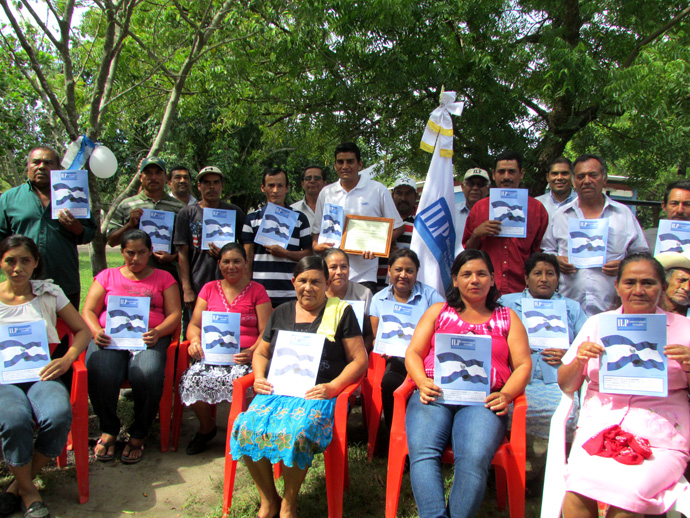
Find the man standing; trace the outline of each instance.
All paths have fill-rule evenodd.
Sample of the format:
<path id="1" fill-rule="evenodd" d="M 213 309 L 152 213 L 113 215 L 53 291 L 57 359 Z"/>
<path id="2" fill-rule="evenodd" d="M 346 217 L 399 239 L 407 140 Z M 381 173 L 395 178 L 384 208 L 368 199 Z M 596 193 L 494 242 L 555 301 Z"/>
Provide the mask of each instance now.
<path id="1" fill-rule="evenodd" d="M 191 177 L 188 169 L 183 166 L 176 166 L 169 172 L 169 185 L 172 196 L 181 201 L 187 205 L 191 205 L 197 201 L 195 197 L 191 193 Z"/>
<path id="2" fill-rule="evenodd" d="M 196 202 L 181 209 L 176 218 L 173 244 L 175 244 L 178 252 L 179 271 L 183 294 L 184 304 L 187 310 L 193 310 L 197 295 L 205 284 L 215 279 L 221 279 L 218 263 L 220 249 L 211 242 L 208 250 L 201 250 L 203 219 L 203 209 L 210 208 L 236 211 L 235 228 L 236 242 L 241 242 L 241 236 L 245 221 L 245 213 L 235 205 L 221 200 L 223 185 L 223 174 L 219 168 L 212 166 L 202 168 L 197 177 L 197 187 L 201 195 L 201 200 Z"/>
<path id="3" fill-rule="evenodd" d="M 456 237 L 456 255 L 464 250 L 462 240 L 467 219 L 471 210 L 477 201 L 489 196 L 489 192 L 490 178 L 488 172 L 479 168 L 472 168 L 467 171 L 463 179 L 462 187 L 462 191 L 465 197 L 465 201 L 456 206 L 456 212 L 454 222 Z"/>
<path id="4" fill-rule="evenodd" d="M 633 253 L 648 252 L 648 248 L 639 224 L 628 207 L 611 199 L 603 192 L 607 177 L 605 161 L 597 155 L 586 154 L 578 157 L 574 163 L 574 182 L 577 198 L 570 203 L 556 210 L 543 241 L 542 246 L 545 252 L 557 255 L 561 270 L 560 293 L 579 302 L 588 316 L 610 310 L 616 294 L 614 284 L 620 263 L 625 256 Z M 568 261 L 569 218 L 587 219 L 609 218 L 609 229 L 605 263 L 603 267 L 578 269 Z"/>
<path id="5" fill-rule="evenodd" d="M 296 202 L 291 205 L 292 209 L 303 213 L 308 219 L 310 227 L 313 223 L 318 195 L 326 184 L 325 174 L 322 168 L 318 166 L 312 165 L 305 168 L 302 175 L 302 188 L 305 194 L 305 198 Z"/>
<path id="6" fill-rule="evenodd" d="M 61 288 L 75 308 L 79 309 L 80 297 L 80 282 L 77 246 L 91 242 L 95 234 L 95 223 L 93 219 L 75 219 L 68 210 L 61 210 L 57 220 L 52 219 L 50 171 L 61 169 L 59 157 L 56 151 L 49 147 L 41 146 L 34 149 L 29 153 L 27 163 L 27 183 L 8 190 L 0 198 L 0 240 L 14 234 L 22 234 L 35 241 L 39 249 L 43 263 L 43 274 L 45 278 L 52 278 Z"/>
<path id="7" fill-rule="evenodd" d="M 666 219 L 680 221 L 690 221 L 690 180 L 678 180 L 668 185 L 665 191 L 662 204 L 662 208 L 666 214 Z M 653 227 L 644 231 L 649 247 L 653 249 L 655 247 L 658 231 L 658 227 Z"/>
<path id="8" fill-rule="evenodd" d="M 680 314 L 684 316 L 688 316 L 688 308 L 690 305 L 690 258 L 683 254 L 675 252 L 665 252 L 654 257 L 664 266 L 666 273 L 667 288 L 663 294 L 660 303 L 660 307 L 666 311 Z"/>
<path id="9" fill-rule="evenodd" d="M 251 213 L 245 219 L 242 236 L 248 260 L 248 273 L 252 279 L 263 285 L 271 299 L 274 308 L 283 303 L 295 299 L 296 295 L 291 280 L 295 264 L 302 258 L 312 254 L 310 233 L 311 229 L 307 217 L 301 212 L 297 213 L 299 217 L 291 235 L 287 249 L 276 245 L 265 246 L 254 242 L 257 233 L 265 214 L 267 204 L 260 209 Z M 261 189 L 266 196 L 266 201 L 285 208 L 285 199 L 289 186 L 287 175 L 281 168 L 275 168 L 264 173 Z"/>
<path id="10" fill-rule="evenodd" d="M 361 152 L 355 143 L 342 143 L 335 148 L 335 170 L 339 177 L 338 181 L 325 187 L 319 195 L 312 230 L 313 246 L 314 252 L 322 252 L 334 245 L 329 243 L 318 244 L 325 202 L 343 207 L 345 215 L 356 215 L 394 219 L 392 240 L 396 240 L 404 232 L 403 222 L 396 208 L 391 195 L 387 188 L 378 182 L 360 177 L 359 173 L 362 167 Z M 360 255 L 350 254 L 350 280 L 364 285 L 374 292 L 376 291 L 376 278 L 378 262 L 371 251 L 365 251 Z"/>
<path id="11" fill-rule="evenodd" d="M 139 221 L 145 208 L 150 209 L 177 213 L 186 206 L 180 201 L 165 192 L 165 187 L 167 180 L 164 160 L 157 157 L 149 157 L 142 161 L 139 168 L 141 190 L 138 194 L 123 200 L 115 211 L 108 228 L 108 246 L 119 246 L 125 232 L 139 227 Z M 153 267 L 169 271 L 177 280 L 178 276 L 176 265 L 177 253 L 173 249 L 172 253 L 157 251 L 151 257 L 149 264 Z"/>
<path id="12" fill-rule="evenodd" d="M 572 189 L 572 164 L 570 160 L 564 157 L 558 157 L 550 165 L 546 177 L 549 187 L 549 191 L 535 199 L 539 201 L 543 204 L 551 219 L 556 209 L 569 203 L 577 197 L 577 193 Z"/>
<path id="13" fill-rule="evenodd" d="M 485 198 L 475 203 L 468 216 L 463 237 L 463 246 L 467 249 L 483 249 L 490 255 L 495 272 L 495 283 L 500 293 L 504 294 L 522 291 L 525 285 L 524 262 L 534 253 L 540 251 L 540 245 L 548 224 L 548 214 L 542 204 L 532 197 L 528 197 L 527 224 L 527 234 L 525 238 L 497 237 L 501 229 L 501 221 L 489 220 L 489 198 Z M 497 188 L 518 189 L 524 174 L 521 154 L 507 150 L 496 156 L 493 178 Z"/>
<path id="14" fill-rule="evenodd" d="M 402 177 L 397 179 L 392 190 L 392 195 L 394 203 L 399 214 L 403 221 L 403 233 L 397 238 L 396 245 L 399 248 L 410 248 L 411 241 L 414 228 L 415 213 L 418 196 L 416 182 L 410 178 L 406 177 Z M 378 291 L 387 285 L 387 277 L 388 257 L 380 257 L 377 276 L 377 285 Z"/>

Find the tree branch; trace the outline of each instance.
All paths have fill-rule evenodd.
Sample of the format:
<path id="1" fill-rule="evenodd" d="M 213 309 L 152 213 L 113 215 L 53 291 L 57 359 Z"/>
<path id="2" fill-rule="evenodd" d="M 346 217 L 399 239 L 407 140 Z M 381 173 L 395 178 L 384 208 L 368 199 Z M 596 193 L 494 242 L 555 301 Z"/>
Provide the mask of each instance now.
<path id="1" fill-rule="evenodd" d="M 659 28 L 651 34 L 640 41 L 623 63 L 622 68 L 627 68 L 632 65 L 632 64 L 641 51 L 643 47 L 647 45 L 663 34 L 677 24 L 690 13 L 690 6 L 688 6 L 668 22 Z"/>

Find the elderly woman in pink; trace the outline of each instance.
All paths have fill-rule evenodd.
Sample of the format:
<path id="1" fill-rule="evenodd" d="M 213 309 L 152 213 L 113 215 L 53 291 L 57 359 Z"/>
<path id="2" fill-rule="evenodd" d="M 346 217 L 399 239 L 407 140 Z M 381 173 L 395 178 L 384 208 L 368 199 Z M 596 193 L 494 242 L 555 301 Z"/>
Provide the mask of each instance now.
<path id="1" fill-rule="evenodd" d="M 632 254 L 620 263 L 616 288 L 623 305 L 609 314 L 665 314 L 667 318 L 667 344 L 663 351 L 668 361 L 668 397 L 606 394 L 600 392 L 599 379 L 600 356 L 605 352 L 600 337 L 600 315 L 595 315 L 588 320 L 562 360 L 563 366 L 559 368 L 559 384 L 564 392 L 572 393 L 581 387 L 586 378 L 589 384 L 582 406 L 566 474 L 566 496 L 562 507 L 565 518 L 598 517 L 598 502 L 610 506 L 608 517 L 624 518 L 664 514 L 676 500 L 669 490 L 683 475 L 689 458 L 690 438 L 690 406 L 688 402 L 688 384 L 690 369 L 690 320 L 680 315 L 663 311 L 657 306 L 666 283 L 664 268 L 648 254 Z M 606 446 L 608 451 L 607 456 L 601 455 Z M 621 439 L 628 442 L 621 447 Z"/>

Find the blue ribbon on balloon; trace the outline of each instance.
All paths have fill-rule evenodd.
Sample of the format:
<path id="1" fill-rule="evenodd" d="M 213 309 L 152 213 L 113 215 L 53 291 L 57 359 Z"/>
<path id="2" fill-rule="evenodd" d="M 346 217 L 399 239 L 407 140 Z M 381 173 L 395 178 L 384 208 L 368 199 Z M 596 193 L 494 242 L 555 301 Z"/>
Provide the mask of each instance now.
<path id="1" fill-rule="evenodd" d="M 71 164 L 67 169 L 70 170 L 81 170 L 89 157 L 91 153 L 97 144 L 91 140 L 84 134 L 81 138 L 81 143 L 80 148 Z"/>

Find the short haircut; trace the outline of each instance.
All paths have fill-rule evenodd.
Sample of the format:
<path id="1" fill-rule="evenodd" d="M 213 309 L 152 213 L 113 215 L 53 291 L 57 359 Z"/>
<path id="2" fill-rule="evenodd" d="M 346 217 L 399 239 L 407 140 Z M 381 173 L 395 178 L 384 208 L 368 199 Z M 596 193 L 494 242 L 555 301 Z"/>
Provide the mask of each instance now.
<path id="1" fill-rule="evenodd" d="M 246 252 L 243 246 L 235 242 L 225 244 L 220 250 L 219 255 L 219 261 L 225 253 L 233 251 L 238 251 L 245 261 L 247 260 Z"/>
<path id="2" fill-rule="evenodd" d="M 325 181 L 327 177 L 326 172 L 322 166 L 318 165 L 307 165 L 309 166 L 305 167 L 302 173 L 301 179 L 304 180 L 307 170 L 312 169 L 319 169 L 322 175 L 323 180 Z"/>
<path id="3" fill-rule="evenodd" d="M 184 171 L 189 175 L 191 180 L 191 175 L 189 169 L 185 166 L 182 165 L 178 165 L 168 170 L 168 181 L 172 180 L 173 172 L 178 171 Z"/>
<path id="4" fill-rule="evenodd" d="M 60 157 L 57 151 L 53 148 L 49 146 L 45 145 L 40 145 L 30 150 L 27 156 L 27 168 L 30 162 L 32 154 L 36 151 L 46 151 L 52 153 L 56 163 L 61 168 L 61 162 Z"/>
<path id="5" fill-rule="evenodd" d="M 23 246 L 30 252 L 35 261 L 37 261 L 37 265 L 32 274 L 31 279 L 40 279 L 42 276 L 43 260 L 42 262 L 38 247 L 32 239 L 26 236 L 17 234 L 9 236 L 0 242 L 0 260 L 9 251 Z"/>
<path id="6" fill-rule="evenodd" d="M 486 251 L 473 249 L 466 249 L 457 256 L 454 261 L 451 268 L 451 277 L 456 278 L 460 271 L 463 265 L 472 260 L 478 259 L 483 261 L 489 270 L 490 274 L 494 275 L 494 268 L 490 258 Z M 461 295 L 459 289 L 451 284 L 447 289 L 447 301 L 448 305 L 457 311 L 461 311 L 466 307 Z M 497 301 L 500 295 L 495 283 L 488 292 L 485 304 L 488 310 L 492 310 L 499 306 Z"/>
<path id="7" fill-rule="evenodd" d="M 391 267 L 398 259 L 403 258 L 409 258 L 415 265 L 418 272 L 420 266 L 420 262 L 418 257 L 416 253 L 412 250 L 408 248 L 398 248 L 391 254 L 388 260 L 388 266 Z"/>
<path id="8" fill-rule="evenodd" d="M 541 262 L 545 262 L 553 266 L 556 272 L 558 278 L 560 278 L 560 267 L 556 256 L 555 255 L 542 252 L 536 252 L 530 256 L 527 260 L 525 264 L 525 275 L 529 276 L 532 270 L 536 267 L 537 263 Z"/>
<path id="9" fill-rule="evenodd" d="M 350 152 L 354 153 L 358 162 L 361 162 L 361 154 L 360 149 L 355 143 L 351 142 L 345 142 L 340 144 L 335 148 L 334 157 L 337 158 L 338 153 Z"/>
<path id="10" fill-rule="evenodd" d="M 575 168 L 579 164 L 590 160 L 594 160 L 598 161 L 601 165 L 602 173 L 606 176 L 608 171 L 607 165 L 605 161 L 601 156 L 594 154 L 583 154 L 578 156 L 573 163 L 573 173 Z"/>
<path id="11" fill-rule="evenodd" d="M 690 191 L 690 180 L 684 180 L 678 180 L 673 182 L 668 185 L 664 193 L 663 202 L 665 206 L 667 204 L 670 193 L 673 189 L 679 189 L 683 190 Z"/>
<path id="12" fill-rule="evenodd" d="M 138 229 L 131 229 L 124 233 L 121 243 L 121 250 L 124 250 L 128 242 L 133 241 L 140 240 L 144 241 L 145 246 L 151 251 L 152 249 L 152 244 L 150 236 L 142 230 Z"/>
<path id="13" fill-rule="evenodd" d="M 266 178 L 270 176 L 272 177 L 280 174 L 284 174 L 286 179 L 286 186 L 290 185 L 288 176 L 283 168 L 272 168 L 265 170 L 263 175 L 261 184 L 263 187 L 266 183 Z"/>
<path id="14" fill-rule="evenodd" d="M 348 254 L 343 251 L 342 249 L 334 247 L 332 247 L 327 249 L 323 252 L 322 256 L 327 263 L 328 258 L 333 255 L 342 255 L 345 259 L 348 265 L 348 267 L 350 263 Z"/>
<path id="15" fill-rule="evenodd" d="M 495 170 L 499 161 L 511 161 L 513 160 L 517 161 L 518 167 L 520 169 L 522 169 L 523 157 L 518 153 L 512 150 L 506 149 L 500 153 L 495 157 L 494 170 Z"/>
<path id="16" fill-rule="evenodd" d="M 321 256 L 315 255 L 304 257 L 297 263 L 293 271 L 293 277 L 296 278 L 303 273 L 310 270 L 320 270 L 328 281 L 329 275 L 329 271 L 325 261 Z"/>
<path id="17" fill-rule="evenodd" d="M 659 261 L 654 258 L 650 253 L 634 253 L 624 258 L 620 264 L 616 281 L 616 283 L 620 283 L 625 269 L 630 263 L 635 262 L 646 261 L 651 264 L 655 272 L 657 278 L 665 290 L 667 288 L 666 275 L 664 268 Z"/>
<path id="18" fill-rule="evenodd" d="M 573 169 L 573 166 L 572 161 L 567 158 L 563 156 L 560 156 L 552 161 L 549 165 L 549 172 L 553 166 L 557 164 L 566 164 L 569 168 L 572 173 Z"/>

